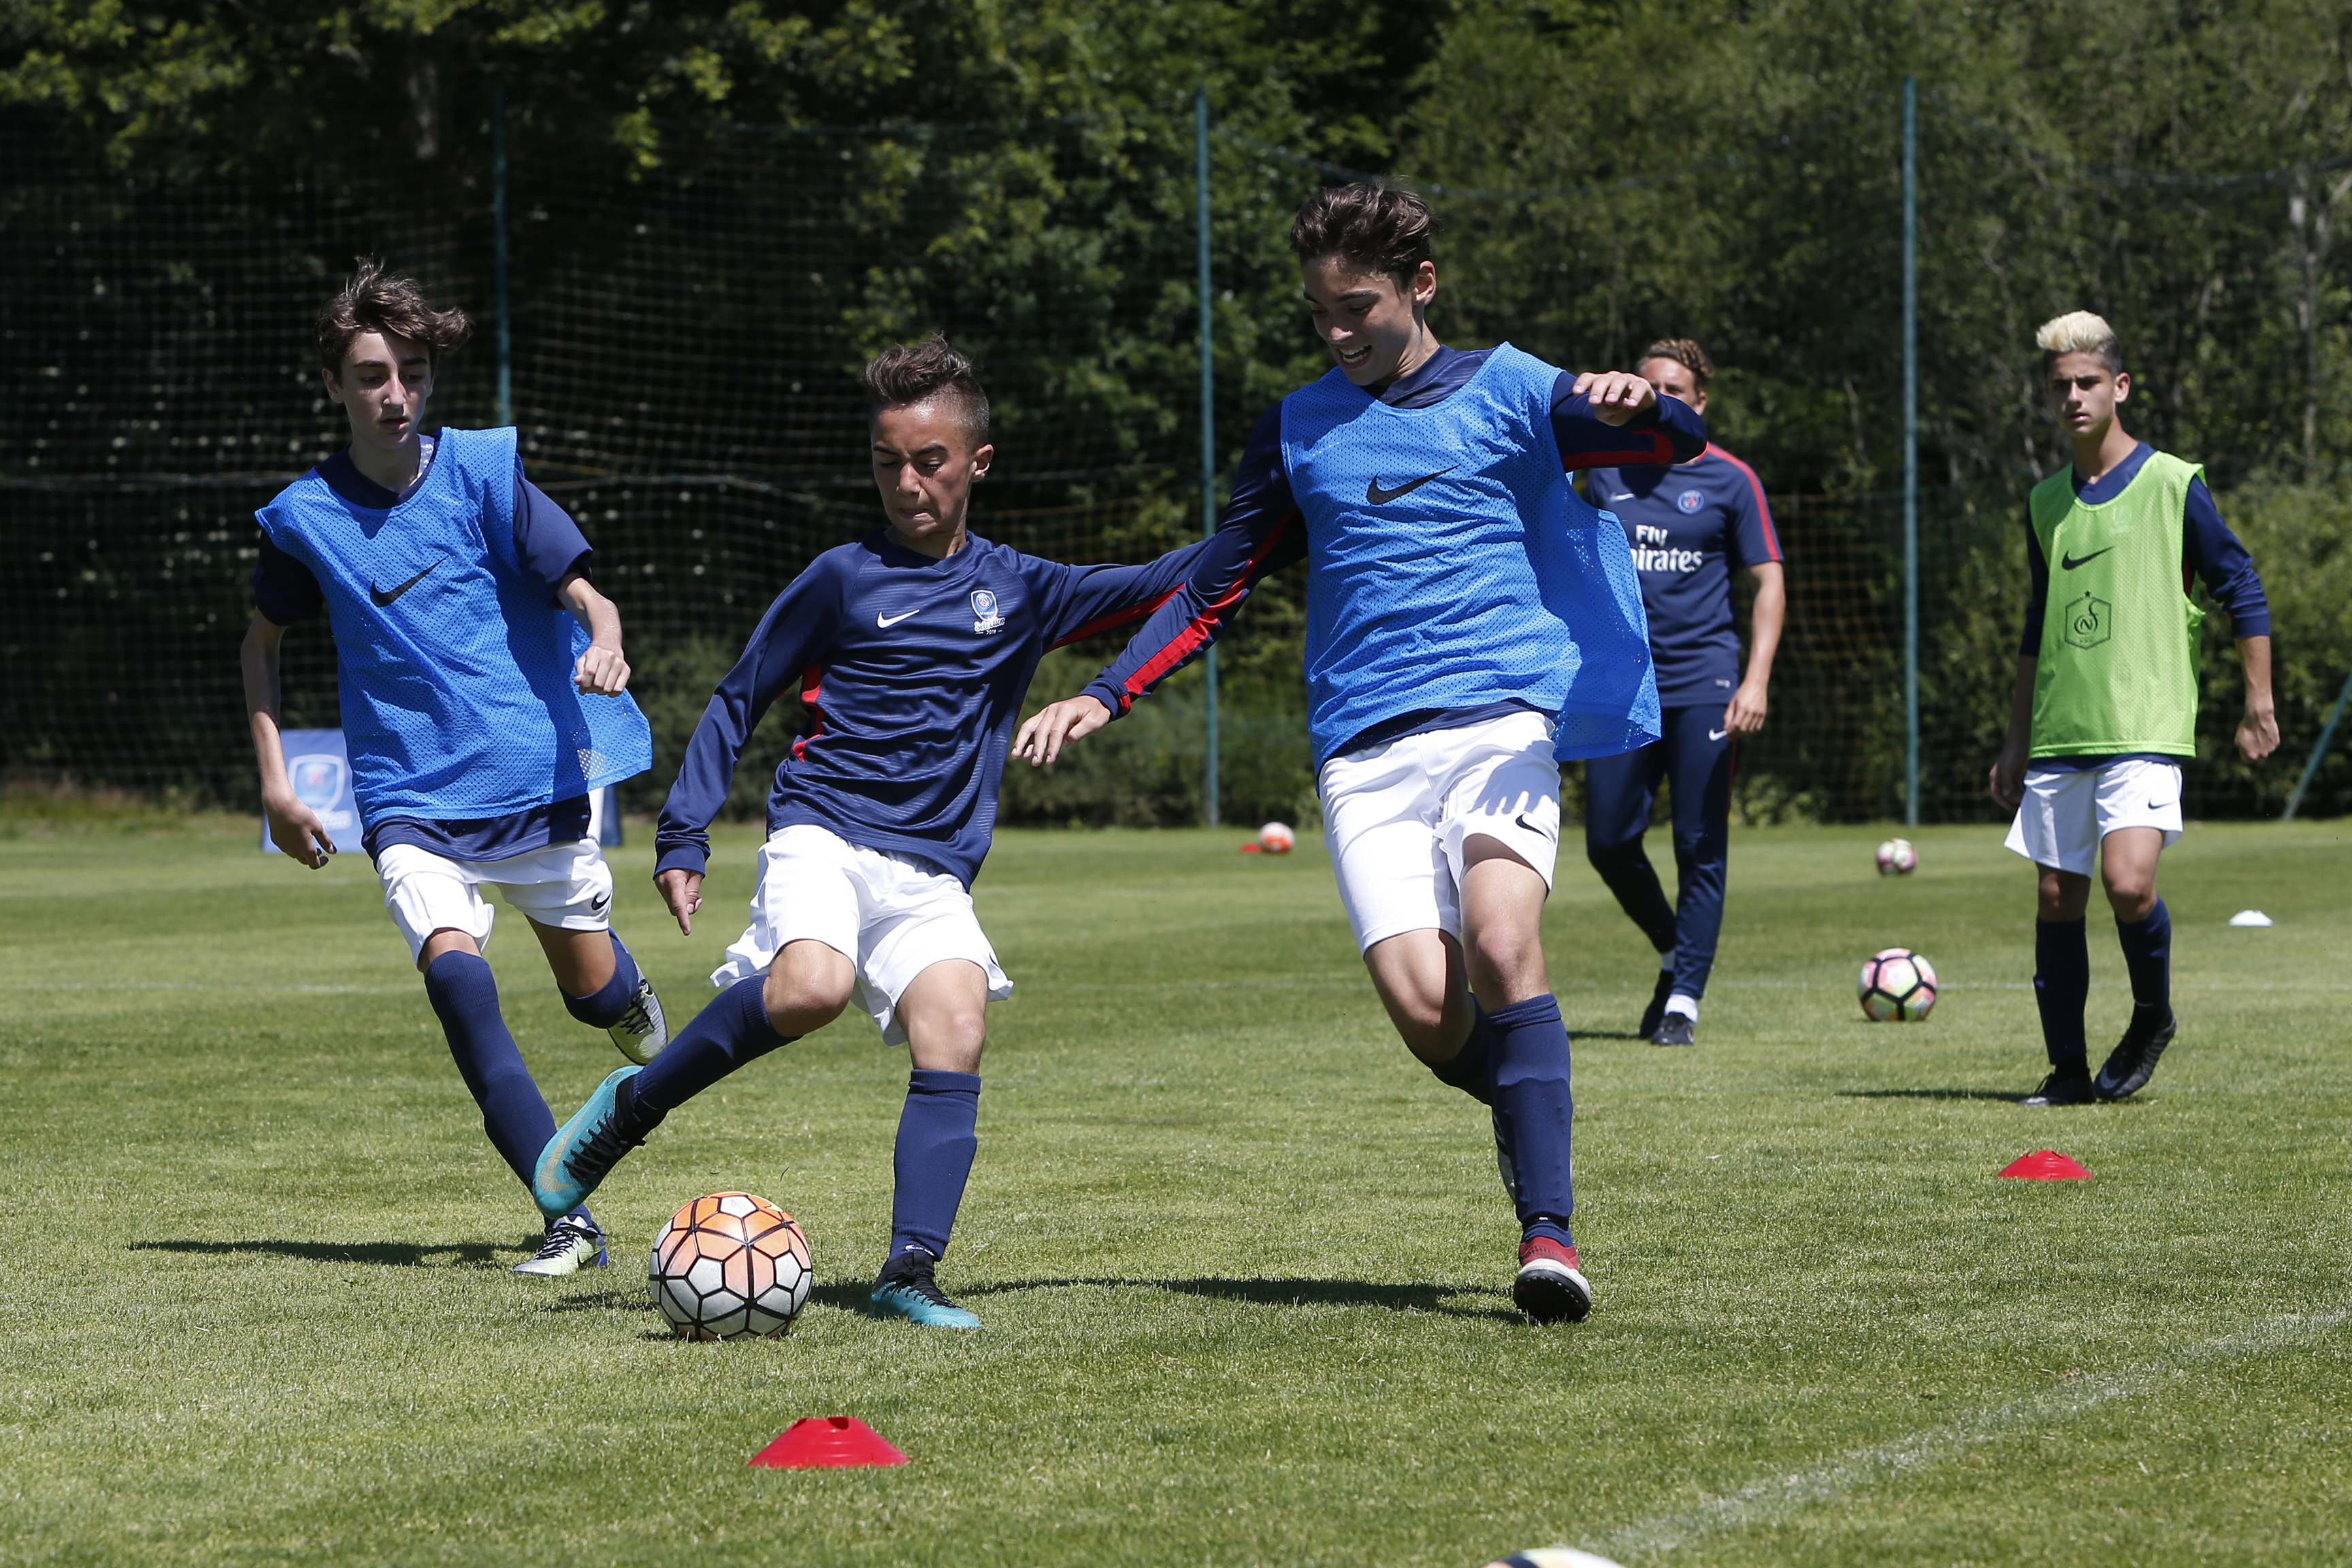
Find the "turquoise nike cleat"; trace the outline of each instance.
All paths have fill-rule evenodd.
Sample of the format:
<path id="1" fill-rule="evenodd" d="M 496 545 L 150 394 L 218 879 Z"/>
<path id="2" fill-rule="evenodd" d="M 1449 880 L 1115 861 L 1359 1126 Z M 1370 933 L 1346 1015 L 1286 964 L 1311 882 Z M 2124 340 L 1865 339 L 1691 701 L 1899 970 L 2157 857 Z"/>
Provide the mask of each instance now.
<path id="1" fill-rule="evenodd" d="M 982 1326 L 977 1316 L 950 1300 L 934 1281 L 934 1259 L 928 1252 L 912 1248 L 891 1259 L 878 1278 L 870 1299 L 873 1313 L 882 1317 L 902 1317 L 919 1326 L 975 1331 Z"/>
<path id="2" fill-rule="evenodd" d="M 532 1189 L 535 1203 L 550 1221 L 568 1215 L 582 1205 L 626 1152 L 641 1145 L 661 1117 L 641 1118 L 628 1083 L 643 1069 L 632 1065 L 614 1070 L 543 1148 L 534 1171 Z"/>

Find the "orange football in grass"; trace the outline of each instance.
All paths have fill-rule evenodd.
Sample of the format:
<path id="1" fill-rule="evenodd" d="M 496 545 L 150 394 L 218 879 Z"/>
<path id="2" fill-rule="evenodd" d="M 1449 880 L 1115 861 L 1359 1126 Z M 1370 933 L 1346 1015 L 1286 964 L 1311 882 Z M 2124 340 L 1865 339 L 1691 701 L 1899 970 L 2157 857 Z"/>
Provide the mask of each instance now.
<path id="1" fill-rule="evenodd" d="M 773 1337 L 787 1331 L 806 1302 L 813 1285 L 813 1258 L 806 1238 L 790 1215 L 761 1196 L 726 1191 L 699 1197 L 678 1208 L 654 1241 L 649 1279 L 651 1293 L 663 1316 L 681 1337 L 697 1340 L 722 1340 L 751 1336 Z"/>

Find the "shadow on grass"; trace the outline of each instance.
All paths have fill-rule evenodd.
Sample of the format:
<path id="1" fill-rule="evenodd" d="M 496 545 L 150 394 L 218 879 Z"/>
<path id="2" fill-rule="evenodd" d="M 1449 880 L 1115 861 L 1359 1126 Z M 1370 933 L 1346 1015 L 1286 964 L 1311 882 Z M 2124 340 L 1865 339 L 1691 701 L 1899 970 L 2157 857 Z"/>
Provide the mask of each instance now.
<path id="1" fill-rule="evenodd" d="M 385 1267 L 494 1267 L 512 1249 L 484 1243 L 464 1243 L 433 1246 L 383 1242 L 348 1244 L 333 1244 L 273 1239 L 226 1241 L 174 1239 L 130 1243 L 132 1250 L 158 1250 L 201 1255 L 262 1253 L 326 1263 Z"/>
<path id="2" fill-rule="evenodd" d="M 1155 1279 L 1101 1277 L 1053 1279 L 975 1285 L 958 1292 L 971 1297 L 1076 1288 L 1141 1289 L 1280 1307 L 1308 1305 L 1371 1306 L 1396 1312 L 1416 1311 L 1465 1318 L 1526 1321 L 1503 1291 L 1490 1287 L 1420 1284 L 1381 1284 L 1363 1281 L 1295 1278 L 1204 1278 Z M 1454 1301 L 1463 1297 L 1495 1298 L 1493 1304 L 1460 1305 Z"/>
<path id="3" fill-rule="evenodd" d="M 1571 1030 L 1571 1038 L 1576 1041 L 1593 1040 L 1605 1040 L 1648 1043 L 1648 1037 L 1633 1031 L 1621 1030 L 1586 1029 Z"/>
<path id="4" fill-rule="evenodd" d="M 2022 1097 L 2018 1091 L 1949 1088 L 1842 1090 L 1836 1092 L 1839 1098 L 1935 1100 L 1976 1100 L 1997 1101 L 2016 1104 Z"/>
<path id="5" fill-rule="evenodd" d="M 955 1296 L 971 1298 L 1076 1288 L 1138 1289 L 1221 1299 L 1274 1307 L 1309 1305 L 1370 1306 L 1399 1312 L 1415 1311 L 1476 1320 L 1526 1323 L 1503 1289 L 1483 1286 L 1393 1285 L 1332 1279 L 1199 1278 L 1173 1279 L 1098 1278 L 1053 1278 L 957 1288 Z M 540 1310 L 551 1313 L 612 1312 L 644 1315 L 656 1310 L 643 1286 L 616 1287 L 572 1293 L 545 1302 Z M 830 1308 L 862 1317 L 870 1315 L 870 1285 L 853 1281 L 819 1284 L 813 1289 L 807 1305 Z M 674 1337 L 666 1328 L 652 1328 L 643 1337 L 667 1341 Z M 1460 1304 L 1461 1298 L 1485 1299 L 1473 1305 Z"/>

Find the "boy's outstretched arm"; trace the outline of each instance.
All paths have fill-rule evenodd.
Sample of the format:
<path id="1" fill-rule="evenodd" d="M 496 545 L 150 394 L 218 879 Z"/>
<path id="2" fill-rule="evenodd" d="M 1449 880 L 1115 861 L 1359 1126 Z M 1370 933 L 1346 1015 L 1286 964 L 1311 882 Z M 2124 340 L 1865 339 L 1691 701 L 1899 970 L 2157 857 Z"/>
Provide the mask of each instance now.
<path id="1" fill-rule="evenodd" d="M 279 649 L 286 628 L 257 612 L 242 644 L 241 661 L 250 731 L 257 752 L 262 799 L 273 845 L 284 854 L 312 869 L 322 868 L 336 848 L 317 814 L 296 795 L 286 770 L 280 731 L 281 689 Z"/>
<path id="2" fill-rule="evenodd" d="M 1265 574 L 1306 556 L 1299 512 L 1280 462 L 1280 408 L 1278 405 L 1261 418 L 1249 441 L 1219 531 L 1196 550 L 1190 578 L 1161 602 L 1122 652 L 1082 694 L 1043 709 L 1020 727 L 1012 753 L 1039 766 L 1054 763 L 1063 747 L 1102 728 L 1211 645 L 1227 628 L 1250 593 Z M 1171 556 L 1136 571 L 1149 572 L 1170 562 Z"/>
<path id="3" fill-rule="evenodd" d="M 1564 468 L 1572 472 L 1593 468 L 1666 466 L 1694 459 L 1706 450 L 1709 440 L 1703 417 L 1677 398 L 1659 395 L 1645 379 L 1624 373 L 1585 373 L 1573 378 L 1564 372 L 1555 384 L 1550 420 Z"/>
<path id="4" fill-rule="evenodd" d="M 594 588 L 584 574 L 574 573 L 563 578 L 557 587 L 558 595 L 590 635 L 592 643 L 575 664 L 575 685 L 581 692 L 608 697 L 617 696 L 625 690 L 631 672 L 622 650 L 622 626 L 616 605 Z"/>
<path id="5" fill-rule="evenodd" d="M 665 802 L 656 830 L 656 884 L 684 934 L 690 935 L 709 855 L 708 826 L 727 803 L 738 758 L 764 713 L 787 686 L 799 683 L 837 632 L 840 595 L 835 579 L 820 566 L 803 573 L 773 602 L 755 629 L 740 660 L 717 687 L 688 743 L 677 777 Z"/>

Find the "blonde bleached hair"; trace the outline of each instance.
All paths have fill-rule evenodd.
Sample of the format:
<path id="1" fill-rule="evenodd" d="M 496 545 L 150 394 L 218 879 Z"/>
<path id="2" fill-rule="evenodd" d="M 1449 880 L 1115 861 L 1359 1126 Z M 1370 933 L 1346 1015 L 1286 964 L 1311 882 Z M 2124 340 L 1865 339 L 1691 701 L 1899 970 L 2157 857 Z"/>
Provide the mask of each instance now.
<path id="1" fill-rule="evenodd" d="M 2079 353 L 2090 353 L 2097 357 L 2112 375 L 2122 372 L 2123 367 L 2118 341 L 2113 328 L 2105 319 L 2090 311 L 2078 310 L 2062 314 L 2043 323 L 2036 331 L 2036 342 L 2042 353 L 2045 374 L 2062 354 Z"/>

